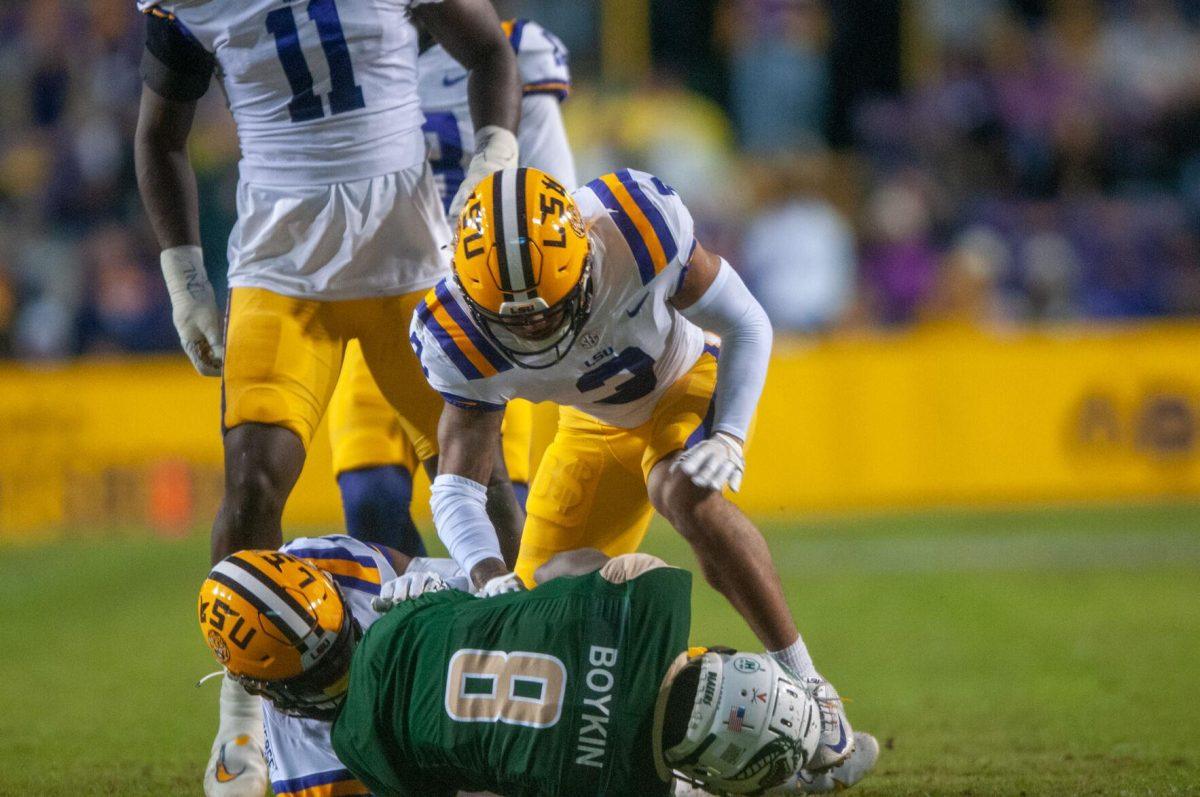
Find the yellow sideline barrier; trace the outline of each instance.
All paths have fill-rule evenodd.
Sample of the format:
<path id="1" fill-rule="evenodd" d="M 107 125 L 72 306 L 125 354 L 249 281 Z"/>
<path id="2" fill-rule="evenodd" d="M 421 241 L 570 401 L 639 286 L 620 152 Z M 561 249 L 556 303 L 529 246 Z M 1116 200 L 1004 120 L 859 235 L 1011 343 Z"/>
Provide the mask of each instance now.
<path id="1" fill-rule="evenodd" d="M 1200 323 L 1166 323 L 1113 329 L 1064 329 L 996 335 L 942 330 L 819 341 L 781 340 L 776 348 L 739 503 L 752 514 L 788 514 L 839 509 L 1193 496 L 1200 493 Z M 209 523 L 222 492 L 218 382 L 196 376 L 181 356 L 131 361 L 85 361 L 58 368 L 0 367 L 0 540 L 54 535 L 64 530 L 153 528 L 166 535 Z M 284 520 L 292 529 L 341 527 L 340 504 L 330 472 L 327 436 L 320 432 Z M 419 515 L 427 516 L 425 492 L 414 500 Z"/>

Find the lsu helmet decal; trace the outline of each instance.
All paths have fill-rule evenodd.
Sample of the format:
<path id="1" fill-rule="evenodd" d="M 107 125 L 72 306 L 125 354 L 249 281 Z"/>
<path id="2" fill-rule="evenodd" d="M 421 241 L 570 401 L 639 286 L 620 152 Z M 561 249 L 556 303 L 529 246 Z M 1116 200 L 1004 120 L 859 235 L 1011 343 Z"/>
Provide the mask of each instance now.
<path id="1" fill-rule="evenodd" d="M 546 173 L 530 167 L 498 171 L 482 180 L 467 201 L 456 226 L 453 271 L 477 326 L 515 363 L 526 368 L 547 368 L 566 356 L 587 319 L 591 300 L 591 246 L 580 211 L 566 189 Z"/>
<path id="2" fill-rule="evenodd" d="M 198 595 L 199 628 L 214 656 L 248 691 L 268 698 L 283 713 L 330 720 L 347 688 L 350 656 L 361 632 L 333 580 L 309 562 L 275 551 L 240 551 L 225 558 L 211 570 Z"/>

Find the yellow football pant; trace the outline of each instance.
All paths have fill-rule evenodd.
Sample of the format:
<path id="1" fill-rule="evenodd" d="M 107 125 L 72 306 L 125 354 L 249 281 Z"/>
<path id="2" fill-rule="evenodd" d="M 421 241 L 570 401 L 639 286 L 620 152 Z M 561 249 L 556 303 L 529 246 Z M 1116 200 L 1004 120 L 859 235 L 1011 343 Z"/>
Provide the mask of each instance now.
<path id="1" fill-rule="evenodd" d="M 333 393 L 348 344 L 356 339 L 364 369 L 375 375 L 379 390 L 394 410 L 392 415 L 422 460 L 437 454 L 437 425 L 444 401 L 428 384 L 407 338 L 408 321 L 426 290 L 398 296 L 329 302 L 288 297 L 260 288 L 233 288 L 230 298 L 223 383 L 223 426 L 228 429 L 247 422 L 271 424 L 292 430 L 307 447 Z"/>
<path id="2" fill-rule="evenodd" d="M 545 453 L 532 483 L 516 572 L 532 588 L 534 571 L 558 553 L 583 547 L 597 548 L 612 557 L 637 551 L 653 514 L 645 483 L 657 462 L 707 436 L 717 368 L 716 358 L 706 350 L 690 371 L 664 394 L 647 422 L 632 430 L 608 425 L 581 411 L 566 407 L 560 408 L 557 433 Z"/>
<path id="3" fill-rule="evenodd" d="M 341 375 L 329 406 L 329 427 L 335 474 L 360 468 L 387 465 L 400 465 L 415 475 L 419 460 L 395 411 L 382 395 L 358 348 L 352 343 L 347 349 Z M 503 423 L 502 438 L 505 461 L 510 478 L 513 482 L 528 483 L 531 471 L 531 439 L 534 414 L 530 402 L 515 400 L 508 403 Z"/>

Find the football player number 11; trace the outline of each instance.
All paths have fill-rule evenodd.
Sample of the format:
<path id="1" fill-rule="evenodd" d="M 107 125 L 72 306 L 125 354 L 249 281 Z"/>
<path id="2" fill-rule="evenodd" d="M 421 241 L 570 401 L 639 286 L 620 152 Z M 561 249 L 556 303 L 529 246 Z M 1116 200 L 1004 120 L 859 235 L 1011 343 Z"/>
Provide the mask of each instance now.
<path id="1" fill-rule="evenodd" d="M 287 105 L 292 122 L 302 122 L 321 118 L 325 115 L 321 96 L 315 94 L 313 77 L 303 52 L 292 7 L 288 6 L 271 11 L 266 17 L 266 29 L 274 37 L 278 55 L 292 92 L 292 98 Z M 334 0 L 309 0 L 306 11 L 319 32 L 321 44 L 329 69 L 331 88 L 328 96 L 331 115 L 366 107 L 362 90 L 356 83 L 348 48 Z"/>

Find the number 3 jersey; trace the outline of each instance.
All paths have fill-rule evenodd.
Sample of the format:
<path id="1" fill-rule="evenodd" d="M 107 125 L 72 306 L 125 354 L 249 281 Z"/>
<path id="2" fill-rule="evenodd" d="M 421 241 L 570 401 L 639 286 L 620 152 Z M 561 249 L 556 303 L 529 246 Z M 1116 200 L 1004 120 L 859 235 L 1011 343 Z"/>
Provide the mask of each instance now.
<path id="1" fill-rule="evenodd" d="M 332 728 L 333 747 L 346 766 L 378 796 L 423 797 L 485 790 L 510 796 L 668 795 L 671 788 L 657 777 L 652 757 L 652 715 L 657 692 L 673 658 L 686 648 L 690 622 L 690 574 L 641 554 L 612 559 L 602 570 L 584 576 L 559 578 L 530 591 L 481 600 L 456 591 L 428 594 L 393 608 L 370 629 L 355 651 L 346 701 Z"/>
<path id="2" fill-rule="evenodd" d="M 440 281 L 415 310 L 409 335 L 431 385 L 451 403 L 467 409 L 500 410 L 510 398 L 552 402 L 579 408 L 607 424 L 632 429 L 647 421 L 662 394 L 694 365 L 704 348 L 704 333 L 667 302 L 680 286 L 695 245 L 693 217 L 673 190 L 653 175 L 630 169 L 600 177 L 572 193 L 588 229 L 593 258 L 591 312 L 568 355 L 554 365 L 540 369 L 521 368 L 504 356 L 474 321 L 460 289 L 451 277 Z"/>

